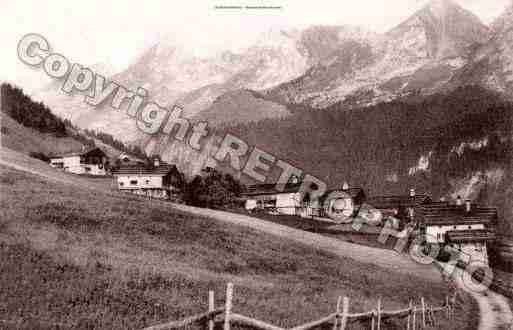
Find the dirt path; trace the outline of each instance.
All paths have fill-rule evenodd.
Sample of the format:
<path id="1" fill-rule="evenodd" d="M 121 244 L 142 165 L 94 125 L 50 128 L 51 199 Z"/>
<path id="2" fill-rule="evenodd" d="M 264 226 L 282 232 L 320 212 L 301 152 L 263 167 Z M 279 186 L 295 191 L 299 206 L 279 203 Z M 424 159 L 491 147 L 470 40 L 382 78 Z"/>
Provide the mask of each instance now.
<path id="1" fill-rule="evenodd" d="M 457 287 L 472 296 L 478 304 L 480 313 L 479 330 L 496 330 L 494 329 L 506 330 L 513 329 L 513 314 L 507 298 L 497 293 L 490 290 L 479 292 L 466 285 L 463 279 L 463 270 L 441 263 L 437 263 L 439 267 L 448 271 Z"/>

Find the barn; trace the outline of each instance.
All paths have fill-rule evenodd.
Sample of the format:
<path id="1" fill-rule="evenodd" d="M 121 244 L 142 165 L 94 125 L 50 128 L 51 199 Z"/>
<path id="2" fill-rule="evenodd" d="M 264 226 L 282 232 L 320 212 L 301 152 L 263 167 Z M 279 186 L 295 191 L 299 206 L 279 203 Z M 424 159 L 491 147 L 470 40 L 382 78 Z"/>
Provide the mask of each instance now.
<path id="1" fill-rule="evenodd" d="M 55 168 L 62 169 L 65 171 L 77 174 L 102 175 L 106 175 L 107 173 L 106 169 L 107 159 L 107 155 L 99 148 L 93 148 L 86 151 L 57 155 L 50 157 L 50 165 Z"/>
<path id="2" fill-rule="evenodd" d="M 363 189 L 355 187 L 349 187 L 346 183 L 339 189 L 328 190 L 318 200 L 312 200 L 309 194 L 302 191 L 303 183 L 296 181 L 287 184 L 279 190 L 276 183 L 249 186 L 242 195 L 245 200 L 245 206 L 248 211 L 263 210 L 271 213 L 301 216 L 305 218 L 330 218 L 330 212 L 344 212 L 349 211 L 353 215 L 366 198 Z"/>
<path id="3" fill-rule="evenodd" d="M 302 206 L 302 202 L 301 183 L 297 182 L 286 184 L 283 189 L 279 189 L 276 183 L 267 184 L 261 184 L 248 186 L 245 192 L 242 193 L 242 196 L 245 200 L 245 207 L 247 211 L 264 210 L 271 213 L 275 213 L 291 215 L 298 215 Z"/>
<path id="4" fill-rule="evenodd" d="M 399 195 L 373 196 L 367 199 L 367 203 L 381 212 L 384 221 L 389 223 L 396 229 L 402 228 L 406 224 L 414 222 L 415 216 L 418 212 L 419 208 L 423 205 L 431 202 L 431 196 L 424 194 L 417 194 L 414 188 L 410 190 L 409 194 Z"/>
<path id="5" fill-rule="evenodd" d="M 141 164 L 133 165 L 124 165 L 112 172 L 117 181 L 118 189 L 123 191 L 146 196 L 153 198 L 165 199 L 169 199 L 180 193 L 183 181 L 183 177 L 175 165 L 168 164 L 156 159 L 151 166 Z"/>
<path id="6" fill-rule="evenodd" d="M 422 205 L 416 218 L 420 226 L 421 232 L 426 235 L 427 244 L 438 244 L 442 246 L 448 245 L 456 249 L 461 252 L 460 260 L 466 263 L 478 260 L 488 264 L 488 258 L 487 247 L 495 238 L 495 234 L 493 230 L 497 220 L 497 209 L 489 207 L 474 205 L 468 200 L 464 203 L 450 204 L 446 202 L 429 203 Z"/>

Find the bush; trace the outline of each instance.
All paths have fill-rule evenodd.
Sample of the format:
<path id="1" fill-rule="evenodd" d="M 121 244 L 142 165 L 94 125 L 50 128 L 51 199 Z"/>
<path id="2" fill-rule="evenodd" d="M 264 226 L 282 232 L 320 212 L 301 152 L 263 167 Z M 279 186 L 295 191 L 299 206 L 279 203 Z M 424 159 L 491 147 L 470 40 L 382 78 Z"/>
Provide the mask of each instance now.
<path id="1" fill-rule="evenodd" d="M 238 181 L 229 174 L 224 174 L 212 168 L 207 168 L 202 170 L 202 174 L 195 177 L 186 186 L 184 198 L 186 203 L 195 206 L 216 208 L 229 207 L 236 205 L 237 199 L 242 191 L 242 186 Z"/>

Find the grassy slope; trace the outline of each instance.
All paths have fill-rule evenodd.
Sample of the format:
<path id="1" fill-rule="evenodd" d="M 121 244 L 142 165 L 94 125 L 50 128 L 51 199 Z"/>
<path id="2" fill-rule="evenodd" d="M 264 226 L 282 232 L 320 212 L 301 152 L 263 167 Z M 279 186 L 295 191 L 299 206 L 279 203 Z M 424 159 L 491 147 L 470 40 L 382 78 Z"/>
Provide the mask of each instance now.
<path id="1" fill-rule="evenodd" d="M 37 328 L 60 324 L 66 327 L 133 328 L 179 318 L 205 309 L 207 289 L 215 289 L 218 293 L 218 304 L 222 303 L 221 291 L 228 280 L 236 283 L 235 309 L 240 312 L 286 326 L 317 318 L 331 311 L 338 295 L 349 295 L 352 300 L 352 311 L 367 310 L 374 306 L 379 295 L 390 309 L 403 306 L 413 297 L 423 295 L 431 302 L 437 304 L 443 300 L 446 288 L 444 284 L 435 284 L 422 280 L 384 271 L 376 267 L 340 258 L 247 229 L 219 223 L 208 219 L 193 217 L 157 203 L 107 192 L 91 191 L 67 184 L 50 182 L 41 177 L 0 166 L 1 201 L 0 252 L 3 267 L 0 272 L 0 310 L 2 322 L 13 327 Z M 466 323 L 467 314 L 455 321 L 462 326 Z"/>
<path id="2" fill-rule="evenodd" d="M 42 133 L 32 128 L 26 127 L 20 124 L 6 114 L 1 112 L 1 118 L 0 120 L 2 129 L 1 138 L 1 145 L 27 154 L 31 152 L 41 152 L 45 154 L 55 154 L 78 151 L 82 149 L 82 143 L 70 137 L 58 138 L 53 134 L 49 133 Z"/>

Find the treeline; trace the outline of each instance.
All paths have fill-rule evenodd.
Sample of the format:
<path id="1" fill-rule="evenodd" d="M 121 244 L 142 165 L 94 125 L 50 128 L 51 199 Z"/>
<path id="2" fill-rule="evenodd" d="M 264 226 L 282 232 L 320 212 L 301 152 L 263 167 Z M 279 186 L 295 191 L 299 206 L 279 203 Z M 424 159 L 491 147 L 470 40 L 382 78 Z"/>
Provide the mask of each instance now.
<path id="1" fill-rule="evenodd" d="M 64 121 L 52 113 L 48 107 L 41 102 L 36 102 L 26 95 L 21 88 L 12 85 L 8 83 L 4 83 L 0 86 L 1 92 L 1 110 L 21 124 L 27 127 L 33 128 L 43 133 L 54 133 L 56 136 L 61 137 L 67 136 L 66 126 Z"/>
<path id="2" fill-rule="evenodd" d="M 221 136 L 226 132 L 232 133 L 252 146 L 256 146 L 300 168 L 306 172 L 322 179 L 334 188 L 346 181 L 364 188 L 369 195 L 405 193 L 413 186 L 419 191 L 429 193 L 435 198 L 445 195 L 454 190 L 454 183 L 460 180 L 467 180 L 473 175 L 496 169 L 505 172 L 500 183 L 487 183 L 476 202 L 498 206 L 502 220 L 499 228 L 513 236 L 513 225 L 506 220 L 513 216 L 513 206 L 511 199 L 513 192 L 512 156 L 513 152 L 513 105 L 498 94 L 475 86 L 466 86 L 447 93 L 424 96 L 417 95 L 386 103 L 380 103 L 366 108 L 348 109 L 341 103 L 326 109 L 306 109 L 284 119 L 271 119 L 222 128 Z M 418 171 L 412 175 L 409 170 L 417 165 L 421 156 L 429 157 L 429 171 Z M 470 147 L 468 142 L 487 141 L 478 147 Z M 279 173 L 275 172 L 268 181 L 276 180 Z"/>
<path id="3" fill-rule="evenodd" d="M 53 133 L 58 137 L 71 137 L 88 147 L 95 147 L 95 138 L 118 150 L 139 158 L 146 161 L 147 156 L 139 146 L 134 146 L 126 144 L 116 139 L 112 135 L 105 133 L 87 129 L 82 130 L 77 127 L 68 119 L 63 119 L 53 114 L 49 108 L 42 102 L 36 102 L 26 95 L 21 88 L 4 82 L 1 86 L 1 110 L 7 114 L 19 123 L 27 127 L 33 128 L 42 133 Z"/>
<path id="4" fill-rule="evenodd" d="M 372 193 L 389 193 L 393 190 L 405 192 L 406 187 L 395 184 L 384 186 L 384 178 L 391 173 L 406 174 L 409 168 L 417 164 L 419 157 L 432 151 L 439 152 L 433 157 L 440 157 L 440 161 L 436 162 L 443 174 L 463 174 L 487 164 L 486 160 L 505 163 L 509 161 L 510 140 L 504 141 L 503 136 L 511 136 L 512 104 L 505 101 L 496 94 L 477 87 L 470 86 L 456 90 L 448 94 L 438 94 L 426 97 L 413 97 L 358 109 L 346 110 L 341 103 L 326 109 L 309 109 L 283 119 L 271 119 L 222 128 L 222 133 L 229 132 L 239 137 L 245 141 L 297 166 L 309 173 L 334 184 L 346 181 L 361 185 Z M 474 153 L 467 151 L 461 156 L 445 161 L 453 146 L 485 137 L 490 138 L 486 153 Z M 431 186 L 425 186 L 425 190 L 432 191 Z M 434 181 L 445 181 L 445 178 L 438 178 Z"/>

